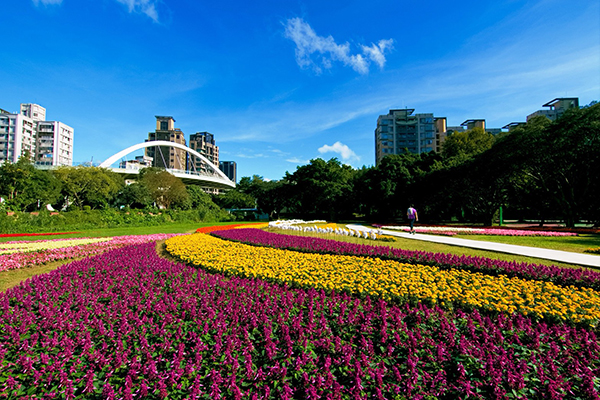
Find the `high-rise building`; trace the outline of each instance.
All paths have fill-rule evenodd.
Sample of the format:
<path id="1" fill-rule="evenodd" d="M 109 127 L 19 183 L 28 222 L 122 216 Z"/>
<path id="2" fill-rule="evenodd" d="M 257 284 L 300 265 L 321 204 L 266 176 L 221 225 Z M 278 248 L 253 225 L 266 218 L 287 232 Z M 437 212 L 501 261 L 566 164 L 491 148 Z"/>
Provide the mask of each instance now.
<path id="1" fill-rule="evenodd" d="M 221 161 L 219 164 L 219 168 L 229 179 L 235 183 L 237 183 L 237 165 L 235 161 Z"/>
<path id="2" fill-rule="evenodd" d="M 539 110 L 527 116 L 526 121 L 529 121 L 531 118 L 542 115 L 545 116 L 551 120 L 554 121 L 559 118 L 564 114 L 566 110 L 573 108 L 579 108 L 579 98 L 555 98 L 541 107 L 549 107 L 545 110 Z"/>
<path id="3" fill-rule="evenodd" d="M 145 155 L 152 158 L 154 167 L 182 170 L 186 170 L 187 162 L 186 151 L 181 149 L 167 146 L 146 147 Z M 157 141 L 157 140 L 174 142 L 179 144 L 186 145 L 184 134 L 181 130 L 174 127 L 175 119 L 170 116 L 156 116 L 156 132 L 149 132 L 147 141 Z"/>
<path id="4" fill-rule="evenodd" d="M 22 103 L 20 106 L 20 114 L 32 119 L 37 122 L 44 121 L 46 120 L 46 109 L 40 105 L 29 103 Z"/>
<path id="5" fill-rule="evenodd" d="M 35 155 L 35 140 L 37 128 L 36 124 L 32 119 L 20 114 L 3 111 L 0 115 L 0 163 L 9 162 L 17 162 L 20 157 L 28 153 L 31 160 Z"/>
<path id="6" fill-rule="evenodd" d="M 375 131 L 375 144 L 376 152 L 375 157 L 377 165 L 385 156 L 391 154 L 402 154 L 405 150 L 414 153 L 422 153 L 436 150 L 445 136 L 445 132 L 438 132 L 435 128 L 440 128 L 446 124 L 442 122 L 435 123 L 433 113 L 421 113 L 413 114 L 415 109 L 406 109 L 391 109 L 387 115 L 380 115 L 377 121 L 377 127 Z"/>
<path id="7" fill-rule="evenodd" d="M 69 166 L 73 164 L 73 146 L 74 132 L 73 128 L 59 121 L 39 121 L 37 124 L 37 131 L 35 157 L 35 164 L 42 166 L 62 165 Z"/>
<path id="8" fill-rule="evenodd" d="M 18 113 L 12 113 L 0 109 L 0 163 L 8 161 L 15 162 L 24 154 L 28 153 L 31 161 L 40 166 L 73 165 L 73 147 L 74 129 L 60 121 L 46 121 L 46 109 L 40 105 L 29 103 L 22 103 Z"/>
<path id="9" fill-rule="evenodd" d="M 190 135 L 190 140 L 189 147 L 201 154 L 212 163 L 214 167 L 219 168 L 219 148 L 216 144 L 214 137 L 214 135 L 208 132 L 197 132 L 196 134 Z M 191 165 L 189 165 L 189 169 L 194 171 L 206 173 L 211 173 L 213 169 L 208 166 L 199 158 L 191 156 Z"/>
<path id="10" fill-rule="evenodd" d="M 435 132 L 436 134 L 435 149 L 433 149 L 437 152 L 441 152 L 443 143 L 447 136 L 447 129 L 448 131 L 447 122 L 447 117 L 434 117 Z"/>

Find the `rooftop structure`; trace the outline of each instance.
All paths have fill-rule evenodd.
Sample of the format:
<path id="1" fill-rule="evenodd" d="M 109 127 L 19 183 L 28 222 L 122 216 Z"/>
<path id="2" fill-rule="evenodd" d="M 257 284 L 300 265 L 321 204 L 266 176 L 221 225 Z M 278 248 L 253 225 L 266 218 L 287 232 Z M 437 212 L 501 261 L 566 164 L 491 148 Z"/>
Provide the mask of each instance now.
<path id="1" fill-rule="evenodd" d="M 535 111 L 535 112 L 527 116 L 526 120 L 528 121 L 532 118 L 539 116 L 544 116 L 553 121 L 559 118 L 569 109 L 575 108 L 579 108 L 579 99 L 575 97 L 573 98 L 556 98 L 544 104 L 542 107 L 548 107 L 548 109 Z"/>

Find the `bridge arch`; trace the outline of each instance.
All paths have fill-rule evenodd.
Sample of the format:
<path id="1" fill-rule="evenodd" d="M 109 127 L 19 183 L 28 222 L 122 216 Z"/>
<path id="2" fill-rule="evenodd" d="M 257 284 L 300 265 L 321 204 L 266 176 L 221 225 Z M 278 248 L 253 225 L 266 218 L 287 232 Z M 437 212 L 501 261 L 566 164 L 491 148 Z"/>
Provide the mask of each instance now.
<path id="1" fill-rule="evenodd" d="M 213 170 L 218 176 L 226 181 L 231 182 L 229 178 L 218 168 L 210 161 L 200 153 L 184 145 L 178 143 L 167 141 L 158 140 L 156 141 L 149 141 L 136 144 L 125 149 L 113 155 L 100 164 L 99 167 L 104 168 L 110 168 L 112 164 L 119 160 L 124 156 L 137 150 L 149 147 L 162 146 L 179 148 L 199 158 Z"/>

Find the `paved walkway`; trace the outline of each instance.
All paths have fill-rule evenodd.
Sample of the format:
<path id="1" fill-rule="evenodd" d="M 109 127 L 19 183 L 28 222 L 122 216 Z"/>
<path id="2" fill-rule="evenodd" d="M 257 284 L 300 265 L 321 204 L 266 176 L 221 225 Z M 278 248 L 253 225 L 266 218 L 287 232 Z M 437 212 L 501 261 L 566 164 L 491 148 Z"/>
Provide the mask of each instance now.
<path id="1" fill-rule="evenodd" d="M 533 247 L 474 240 L 427 234 L 416 234 L 412 235 L 406 232 L 384 229 L 383 232 L 386 235 L 401 237 L 407 239 L 419 240 L 471 248 L 494 251 L 505 253 L 514 254 L 538 258 L 590 267 L 600 268 L 600 255 L 585 254 Z M 371 230 L 374 228 L 360 225 L 347 225 L 348 228 L 361 231 L 367 230 Z"/>

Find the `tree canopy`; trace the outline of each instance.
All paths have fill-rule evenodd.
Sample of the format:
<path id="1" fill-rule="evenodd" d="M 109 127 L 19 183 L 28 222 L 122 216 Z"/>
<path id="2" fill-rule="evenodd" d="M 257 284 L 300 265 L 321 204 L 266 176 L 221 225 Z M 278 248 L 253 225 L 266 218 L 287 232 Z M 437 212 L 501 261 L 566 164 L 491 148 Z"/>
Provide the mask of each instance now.
<path id="1" fill-rule="evenodd" d="M 52 174 L 61 181 L 62 185 L 61 194 L 66 198 L 68 203 L 73 205 L 81 209 L 86 205 L 93 209 L 107 207 L 113 198 L 124 185 L 124 181 L 122 177 L 110 170 L 98 167 L 87 167 L 83 166 L 71 167 L 64 166 L 51 170 Z"/>
<path id="2" fill-rule="evenodd" d="M 185 185 L 179 178 L 162 169 L 156 168 L 145 168 L 140 171 L 139 178 L 139 182 L 146 187 L 157 207 L 169 209 L 173 206 L 183 206 L 189 199 L 189 195 Z"/>

